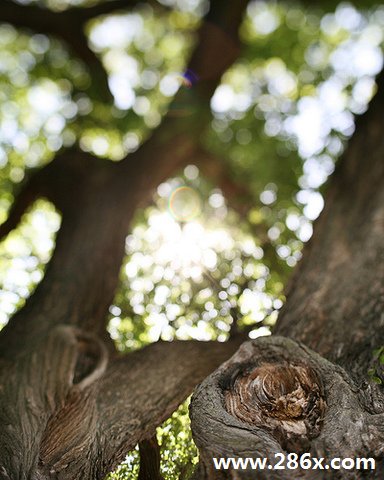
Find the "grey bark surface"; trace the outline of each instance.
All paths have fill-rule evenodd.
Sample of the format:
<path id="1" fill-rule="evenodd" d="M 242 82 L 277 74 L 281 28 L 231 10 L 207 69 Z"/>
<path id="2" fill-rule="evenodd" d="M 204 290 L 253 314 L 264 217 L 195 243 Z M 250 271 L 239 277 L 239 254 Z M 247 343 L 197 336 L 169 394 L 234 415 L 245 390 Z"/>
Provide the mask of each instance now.
<path id="1" fill-rule="evenodd" d="M 303 345 L 284 337 L 274 336 L 244 343 L 233 357 L 222 365 L 201 384 L 194 393 L 191 404 L 191 419 L 194 438 L 200 452 L 200 463 L 194 479 L 257 478 L 303 478 L 307 479 L 328 478 L 382 478 L 383 438 L 383 414 L 373 414 L 370 398 L 365 389 L 359 388 L 342 368 L 330 362 Z M 243 470 L 214 470 L 213 457 L 268 458 L 271 466 L 277 462 L 276 453 L 282 453 L 286 456 L 290 453 L 310 453 L 311 457 L 323 459 L 361 457 L 374 459 L 377 467 L 375 472 L 342 471 L 296 470 L 261 471 Z"/>

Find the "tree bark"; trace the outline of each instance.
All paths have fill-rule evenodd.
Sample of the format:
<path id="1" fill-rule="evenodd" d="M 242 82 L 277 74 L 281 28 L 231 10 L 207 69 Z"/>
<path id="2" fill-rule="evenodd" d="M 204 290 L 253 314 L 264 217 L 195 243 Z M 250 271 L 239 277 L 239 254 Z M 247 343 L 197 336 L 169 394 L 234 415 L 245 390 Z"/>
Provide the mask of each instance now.
<path id="1" fill-rule="evenodd" d="M 196 479 L 256 478 L 383 478 L 384 436 L 384 395 L 382 387 L 373 382 L 368 373 L 369 368 L 377 368 L 376 376 L 383 382 L 383 372 L 373 352 L 384 345 L 384 244 L 384 139 L 381 128 L 384 100 L 384 80 L 379 78 L 379 89 L 368 110 L 357 122 L 356 131 L 333 177 L 326 196 L 325 208 L 315 225 L 313 237 L 305 248 L 303 258 L 290 284 L 286 302 L 275 331 L 279 336 L 260 339 L 244 344 L 238 352 L 200 385 L 193 396 L 191 407 L 192 430 L 201 458 Z M 313 457 L 329 459 L 336 457 L 370 457 L 376 461 L 376 470 L 371 472 L 342 470 L 329 472 L 316 470 L 255 471 L 249 470 L 215 470 L 212 457 L 268 457 L 273 466 L 274 455 L 279 452 L 286 454 L 309 452 Z"/>

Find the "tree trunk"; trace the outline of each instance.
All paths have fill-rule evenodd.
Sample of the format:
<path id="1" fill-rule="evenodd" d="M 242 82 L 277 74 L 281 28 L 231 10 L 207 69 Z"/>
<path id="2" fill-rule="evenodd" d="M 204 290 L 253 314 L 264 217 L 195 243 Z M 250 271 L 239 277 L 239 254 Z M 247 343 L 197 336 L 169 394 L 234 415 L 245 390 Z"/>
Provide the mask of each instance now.
<path id="1" fill-rule="evenodd" d="M 379 380 L 384 380 L 384 372 L 373 352 L 384 345 L 384 247 L 384 138 L 382 132 L 382 120 L 384 100 L 384 81 L 380 79 L 378 92 L 365 115 L 358 119 L 355 133 L 334 175 L 326 196 L 325 208 L 315 225 L 313 237 L 305 248 L 303 258 L 291 282 L 285 307 L 281 313 L 275 332 L 280 335 L 245 343 L 235 355 L 202 383 L 193 396 L 191 407 L 192 431 L 201 456 L 196 479 L 251 478 L 383 478 L 384 434 L 384 391 L 370 377 L 368 370 L 372 369 Z M 279 452 L 286 454 L 309 452 L 313 457 L 329 459 L 336 457 L 372 457 L 376 462 L 376 471 L 342 470 L 329 472 L 317 470 L 270 470 L 266 472 L 247 470 L 215 470 L 212 457 L 269 457 L 271 465 L 276 462 L 274 455 Z"/>
<path id="2" fill-rule="evenodd" d="M 47 197 L 62 212 L 62 224 L 56 240 L 56 247 L 43 279 L 23 309 L 16 314 L 0 333 L 0 480 L 100 480 L 122 461 L 129 450 L 153 437 L 156 427 L 164 421 L 192 391 L 195 385 L 233 353 L 244 339 L 239 336 L 229 342 L 158 342 L 138 352 L 120 358 L 106 332 L 107 310 L 113 299 L 124 254 L 125 240 L 135 210 L 149 201 L 154 188 L 180 168 L 192 162 L 199 149 L 199 139 L 209 119 L 209 101 L 223 74 L 236 58 L 239 51 L 237 31 L 248 0 L 214 0 L 200 30 L 198 44 L 189 64 L 200 81 L 191 91 L 180 90 L 174 102 L 192 103 L 191 115 L 181 118 L 172 117 L 172 110 L 152 136 L 134 153 L 118 163 L 106 162 L 78 150 L 65 151 L 33 176 L 15 201 L 8 219 L 0 228 L 0 239 L 17 225 L 23 212 L 39 196 Z M 10 21 L 32 28 L 49 27 L 49 31 L 63 37 L 62 21 L 69 18 L 66 13 L 49 14 L 37 6 L 29 6 L 27 10 L 13 3 Z M 70 44 L 77 50 L 79 34 Z"/>

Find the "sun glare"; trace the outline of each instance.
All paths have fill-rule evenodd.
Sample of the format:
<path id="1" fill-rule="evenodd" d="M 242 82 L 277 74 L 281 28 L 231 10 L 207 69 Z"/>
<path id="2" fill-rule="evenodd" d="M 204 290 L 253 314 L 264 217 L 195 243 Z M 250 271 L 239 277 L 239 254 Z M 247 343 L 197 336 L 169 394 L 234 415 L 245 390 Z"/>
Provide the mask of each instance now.
<path id="1" fill-rule="evenodd" d="M 209 230 L 202 223 L 196 219 L 186 222 L 180 223 L 171 215 L 167 212 L 156 212 L 151 215 L 149 221 L 149 227 L 152 238 L 157 243 L 159 248 L 154 253 L 154 263 L 157 265 L 168 265 L 174 270 L 179 271 L 184 278 L 189 278 L 200 281 L 205 269 L 212 270 L 216 267 L 217 261 L 217 256 L 216 251 L 221 251 L 231 247 L 233 242 L 227 232 L 223 229 L 217 229 Z"/>
<path id="2" fill-rule="evenodd" d="M 113 338 L 119 338 L 119 329 L 123 323 L 129 329 L 123 340 L 125 347 L 135 348 L 135 339 L 129 334 L 130 322 L 145 322 L 144 341 L 152 342 L 157 340 L 188 339 L 226 341 L 235 313 L 244 325 L 255 324 L 255 329 L 259 330 L 262 321 L 279 307 L 272 303 L 280 293 L 268 291 L 269 270 L 263 263 L 264 252 L 254 237 L 242 229 L 234 212 L 227 210 L 226 201 L 221 191 L 204 184 L 196 166 L 189 165 L 184 172 L 188 184 L 181 178 L 170 179 L 159 186 L 154 206 L 147 210 L 145 223 L 139 222 L 127 239 L 126 251 L 128 255 L 124 270 L 126 280 L 125 303 L 125 312 L 113 313 L 110 325 L 110 332 Z M 257 334 L 265 335 L 270 330 L 265 328 Z"/>

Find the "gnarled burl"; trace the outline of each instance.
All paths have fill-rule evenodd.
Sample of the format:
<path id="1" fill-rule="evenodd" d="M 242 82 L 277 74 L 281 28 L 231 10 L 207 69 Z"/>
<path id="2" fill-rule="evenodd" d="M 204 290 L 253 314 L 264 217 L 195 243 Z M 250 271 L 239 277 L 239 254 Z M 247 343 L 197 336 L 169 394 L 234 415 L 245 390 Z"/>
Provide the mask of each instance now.
<path id="1" fill-rule="evenodd" d="M 228 412 L 242 421 L 255 426 L 268 429 L 286 450 L 303 450 L 310 444 L 309 440 L 319 435 L 325 406 L 324 393 L 317 375 L 314 370 L 302 364 L 291 363 L 288 359 L 280 362 L 266 363 L 253 362 L 243 365 L 234 365 L 233 370 L 229 372 L 229 378 L 224 380 L 220 385 L 225 392 L 224 397 L 225 407 Z"/>
<path id="2" fill-rule="evenodd" d="M 373 439 L 382 427 L 382 416 L 371 413 L 365 390 L 361 391 L 344 370 L 328 361 L 303 345 L 286 338 L 276 336 L 249 341 L 242 345 L 236 354 L 205 380 L 196 390 L 191 403 L 191 416 L 194 439 L 200 451 L 200 464 L 195 475 L 195 479 L 279 478 L 378 478 L 382 448 Z M 336 457 L 371 457 L 375 459 L 378 468 L 377 472 L 368 472 L 369 477 L 360 472 L 313 470 L 270 470 L 265 471 L 239 470 L 214 470 L 213 457 L 253 457 L 268 457 L 268 463 L 274 465 L 280 458 L 275 457 L 275 453 L 294 454 L 310 453 L 312 457 L 330 459 Z"/>

